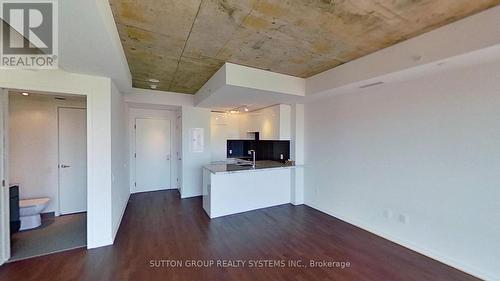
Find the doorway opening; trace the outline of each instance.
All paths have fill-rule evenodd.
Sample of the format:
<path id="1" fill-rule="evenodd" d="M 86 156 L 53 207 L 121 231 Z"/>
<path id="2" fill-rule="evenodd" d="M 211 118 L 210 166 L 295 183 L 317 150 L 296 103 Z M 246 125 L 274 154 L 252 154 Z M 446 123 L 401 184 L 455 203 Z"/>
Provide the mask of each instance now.
<path id="1" fill-rule="evenodd" d="M 130 152 L 130 189 L 131 193 L 136 193 L 170 189 L 178 189 L 180 186 L 180 178 L 179 174 L 180 166 L 179 162 L 181 157 L 180 125 L 177 118 L 180 108 L 174 107 L 164 107 L 158 106 L 152 107 L 140 104 L 129 104 Z"/>
<path id="2" fill-rule="evenodd" d="M 9 262 L 81 247 L 87 247 L 87 125 L 86 96 L 67 95 L 9 90 L 8 95 L 8 163 L 10 210 L 11 255 Z"/>

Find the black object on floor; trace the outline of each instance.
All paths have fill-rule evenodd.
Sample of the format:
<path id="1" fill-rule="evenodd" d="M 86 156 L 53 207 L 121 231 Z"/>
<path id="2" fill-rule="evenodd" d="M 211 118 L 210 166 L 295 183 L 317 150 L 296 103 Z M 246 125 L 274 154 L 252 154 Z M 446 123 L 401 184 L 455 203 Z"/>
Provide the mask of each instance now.
<path id="1" fill-rule="evenodd" d="M 20 227 L 20 219 L 19 198 L 19 186 L 15 185 L 14 186 L 10 186 L 9 190 L 10 204 L 10 233 L 12 234 L 19 231 Z"/>

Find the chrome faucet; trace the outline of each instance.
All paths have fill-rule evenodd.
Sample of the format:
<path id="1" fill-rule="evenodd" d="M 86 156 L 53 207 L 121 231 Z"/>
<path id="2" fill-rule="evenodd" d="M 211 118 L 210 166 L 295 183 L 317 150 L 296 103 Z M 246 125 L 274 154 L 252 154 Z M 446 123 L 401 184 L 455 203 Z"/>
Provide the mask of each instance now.
<path id="1" fill-rule="evenodd" d="M 255 170 L 256 165 L 256 151 L 254 150 L 249 150 L 250 153 L 251 151 L 253 159 L 252 164 L 252 169 L 253 167 Z"/>

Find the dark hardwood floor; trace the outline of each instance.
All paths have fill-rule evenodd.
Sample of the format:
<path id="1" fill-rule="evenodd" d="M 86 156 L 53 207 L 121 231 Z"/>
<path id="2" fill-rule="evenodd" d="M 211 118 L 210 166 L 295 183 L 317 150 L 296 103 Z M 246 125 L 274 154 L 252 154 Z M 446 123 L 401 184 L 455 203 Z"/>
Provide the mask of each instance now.
<path id="1" fill-rule="evenodd" d="M 211 220 L 204 213 L 201 206 L 201 198 L 180 199 L 175 190 L 132 195 L 114 245 L 91 250 L 78 249 L 17 262 L 9 263 L 0 267 L 0 280 L 93 280 L 263 280 L 267 281 L 276 280 L 403 280 L 407 281 L 438 280 L 478 280 L 471 276 L 402 247 L 306 206 L 284 205 Z M 338 263 L 332 267 L 309 267 L 309 260 L 349 262 L 351 266 L 341 269 Z M 246 264 L 240 267 L 224 267 L 216 265 L 216 260 L 245 260 Z M 214 266 L 197 268 L 188 267 L 190 260 L 214 261 Z M 290 267 L 287 262 L 301 259 L 308 267 Z M 180 261 L 182 265 L 167 264 L 167 260 Z"/>

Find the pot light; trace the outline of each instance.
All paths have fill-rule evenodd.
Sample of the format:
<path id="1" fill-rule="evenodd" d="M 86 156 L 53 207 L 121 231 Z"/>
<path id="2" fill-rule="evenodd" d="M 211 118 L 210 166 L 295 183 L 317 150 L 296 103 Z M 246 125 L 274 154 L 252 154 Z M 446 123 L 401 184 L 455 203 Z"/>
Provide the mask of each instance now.
<path id="1" fill-rule="evenodd" d="M 149 82 L 153 83 L 157 83 L 161 82 L 157 79 L 152 78 L 148 80 Z"/>
<path id="2" fill-rule="evenodd" d="M 29 96 L 29 93 L 25 92 L 22 92 L 21 95 L 25 96 Z"/>

